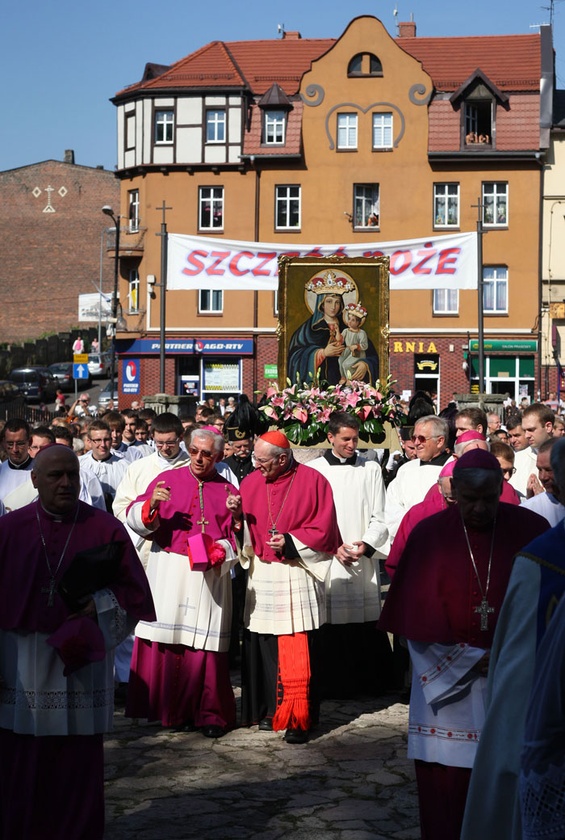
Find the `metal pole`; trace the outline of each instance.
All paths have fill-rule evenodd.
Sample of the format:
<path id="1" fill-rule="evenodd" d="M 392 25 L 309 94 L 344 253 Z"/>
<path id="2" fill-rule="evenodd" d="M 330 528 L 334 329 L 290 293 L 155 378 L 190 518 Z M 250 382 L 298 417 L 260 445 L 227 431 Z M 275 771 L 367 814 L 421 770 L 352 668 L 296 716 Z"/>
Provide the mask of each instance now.
<path id="1" fill-rule="evenodd" d="M 112 400 L 115 387 L 116 359 L 116 342 L 117 320 L 118 293 L 119 283 L 119 257 L 120 235 L 120 216 L 112 217 L 114 221 L 116 234 L 115 239 L 114 279 L 114 286 L 112 304 L 112 313 L 113 329 L 111 359 L 111 388 Z"/>
<path id="2" fill-rule="evenodd" d="M 483 207 L 480 196 L 478 200 L 477 239 L 477 258 L 478 280 L 478 364 L 479 394 L 483 394 L 485 386 L 485 370 L 484 347 L 484 304 L 483 297 L 484 293 L 483 270 L 483 245 L 482 241 L 483 233 L 482 215 Z"/>
<path id="3" fill-rule="evenodd" d="M 161 295 L 160 302 L 160 370 L 159 381 L 160 393 L 165 393 L 165 362 L 166 350 L 165 346 L 166 336 L 166 298 L 167 276 L 167 250 L 168 238 L 166 222 L 164 220 L 161 224 L 161 278 L 160 291 Z"/>
<path id="4" fill-rule="evenodd" d="M 165 345 L 166 337 L 166 298 L 167 276 L 167 254 L 168 238 L 166 220 L 166 211 L 174 208 L 167 206 L 165 200 L 163 200 L 161 207 L 155 208 L 162 211 L 162 220 L 160 232 L 155 235 L 161 236 L 161 273 L 160 292 L 161 296 L 160 303 L 160 393 L 165 393 L 165 365 L 166 349 Z"/>

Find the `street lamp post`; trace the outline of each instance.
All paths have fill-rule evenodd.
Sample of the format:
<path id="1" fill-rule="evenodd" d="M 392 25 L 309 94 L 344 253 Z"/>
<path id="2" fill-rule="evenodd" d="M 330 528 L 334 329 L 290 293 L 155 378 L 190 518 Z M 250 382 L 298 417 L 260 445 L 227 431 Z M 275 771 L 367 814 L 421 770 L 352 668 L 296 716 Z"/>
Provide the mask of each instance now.
<path id="1" fill-rule="evenodd" d="M 116 216 L 109 205 L 102 206 L 102 212 L 112 219 L 116 231 L 115 238 L 114 273 L 114 286 L 111 313 L 111 319 L 113 326 L 113 330 L 111 354 L 111 374 L 110 378 L 112 393 L 112 398 L 115 388 L 115 375 L 116 367 L 115 363 L 116 351 L 116 339 L 117 317 L 119 274 L 119 257 L 120 235 L 120 215 Z"/>

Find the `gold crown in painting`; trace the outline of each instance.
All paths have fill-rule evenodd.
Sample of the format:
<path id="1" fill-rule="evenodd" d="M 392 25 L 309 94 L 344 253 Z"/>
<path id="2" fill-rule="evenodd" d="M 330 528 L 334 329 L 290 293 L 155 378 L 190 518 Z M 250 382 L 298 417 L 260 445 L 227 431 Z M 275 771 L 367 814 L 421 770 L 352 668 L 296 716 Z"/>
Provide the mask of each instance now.
<path id="1" fill-rule="evenodd" d="M 357 316 L 361 320 L 366 318 L 368 313 L 367 309 L 359 302 L 357 303 L 349 303 L 345 305 L 344 310 L 344 314 Z"/>
<path id="2" fill-rule="evenodd" d="M 338 277 L 332 270 L 328 270 L 321 276 L 317 276 L 308 281 L 305 287 L 306 291 L 312 292 L 316 294 L 337 294 L 341 295 L 355 290 L 355 286 L 353 282 L 347 278 L 343 276 Z"/>

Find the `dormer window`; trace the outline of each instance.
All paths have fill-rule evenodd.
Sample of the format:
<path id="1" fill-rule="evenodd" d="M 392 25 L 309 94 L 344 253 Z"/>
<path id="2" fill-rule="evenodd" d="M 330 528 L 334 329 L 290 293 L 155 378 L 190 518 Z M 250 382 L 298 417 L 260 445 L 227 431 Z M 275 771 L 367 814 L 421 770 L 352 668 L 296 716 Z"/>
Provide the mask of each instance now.
<path id="1" fill-rule="evenodd" d="M 268 145 L 284 145 L 285 141 L 287 115 L 285 110 L 278 109 L 264 111 L 264 142 Z"/>
<path id="2" fill-rule="evenodd" d="M 272 146 L 283 146 L 286 141 L 286 129 L 289 113 L 293 107 L 288 97 L 279 85 L 275 83 L 271 87 L 261 98 L 258 102 L 259 107 L 262 112 L 262 144 Z"/>
<path id="3" fill-rule="evenodd" d="M 493 109 L 494 103 L 492 98 L 482 100 L 471 98 L 464 103 L 465 139 L 465 144 L 492 144 L 493 122 Z"/>
<path id="4" fill-rule="evenodd" d="M 357 53 L 350 61 L 348 67 L 348 77 L 379 77 L 383 76 L 382 65 L 378 57 L 370 53 Z"/>
<path id="5" fill-rule="evenodd" d="M 496 127 L 496 117 L 497 107 L 508 108 L 508 96 L 498 89 L 481 70 L 477 69 L 450 98 L 453 107 L 461 111 L 461 144 L 463 149 L 473 151 L 483 148 L 493 149 L 495 145 Z"/>

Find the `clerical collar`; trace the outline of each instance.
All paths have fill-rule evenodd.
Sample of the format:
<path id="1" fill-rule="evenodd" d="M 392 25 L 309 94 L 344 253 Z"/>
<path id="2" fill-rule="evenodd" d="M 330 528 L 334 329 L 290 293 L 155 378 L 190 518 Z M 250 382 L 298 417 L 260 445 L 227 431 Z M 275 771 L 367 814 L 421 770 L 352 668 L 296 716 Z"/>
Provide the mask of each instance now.
<path id="1" fill-rule="evenodd" d="M 330 465 L 355 465 L 357 458 L 357 452 L 349 458 L 345 459 L 335 455 L 332 450 L 326 450 L 324 457 Z"/>
<path id="2" fill-rule="evenodd" d="M 451 456 L 451 455 L 448 451 L 444 451 L 430 461 L 425 462 L 420 460 L 420 466 L 423 467 L 428 465 L 439 466 L 443 466 Z"/>
<path id="3" fill-rule="evenodd" d="M 24 462 L 20 464 L 14 464 L 8 457 L 8 465 L 10 469 L 17 470 L 26 469 L 24 468 L 28 467 L 32 459 L 29 455 Z"/>
<path id="4" fill-rule="evenodd" d="M 61 513 L 55 513 L 50 511 L 46 509 L 40 499 L 38 499 L 38 505 L 41 513 L 51 520 L 57 522 L 62 522 L 67 520 L 74 519 L 78 512 L 78 508 L 79 504 L 78 499 L 75 507 L 71 510 L 63 514 Z"/>

